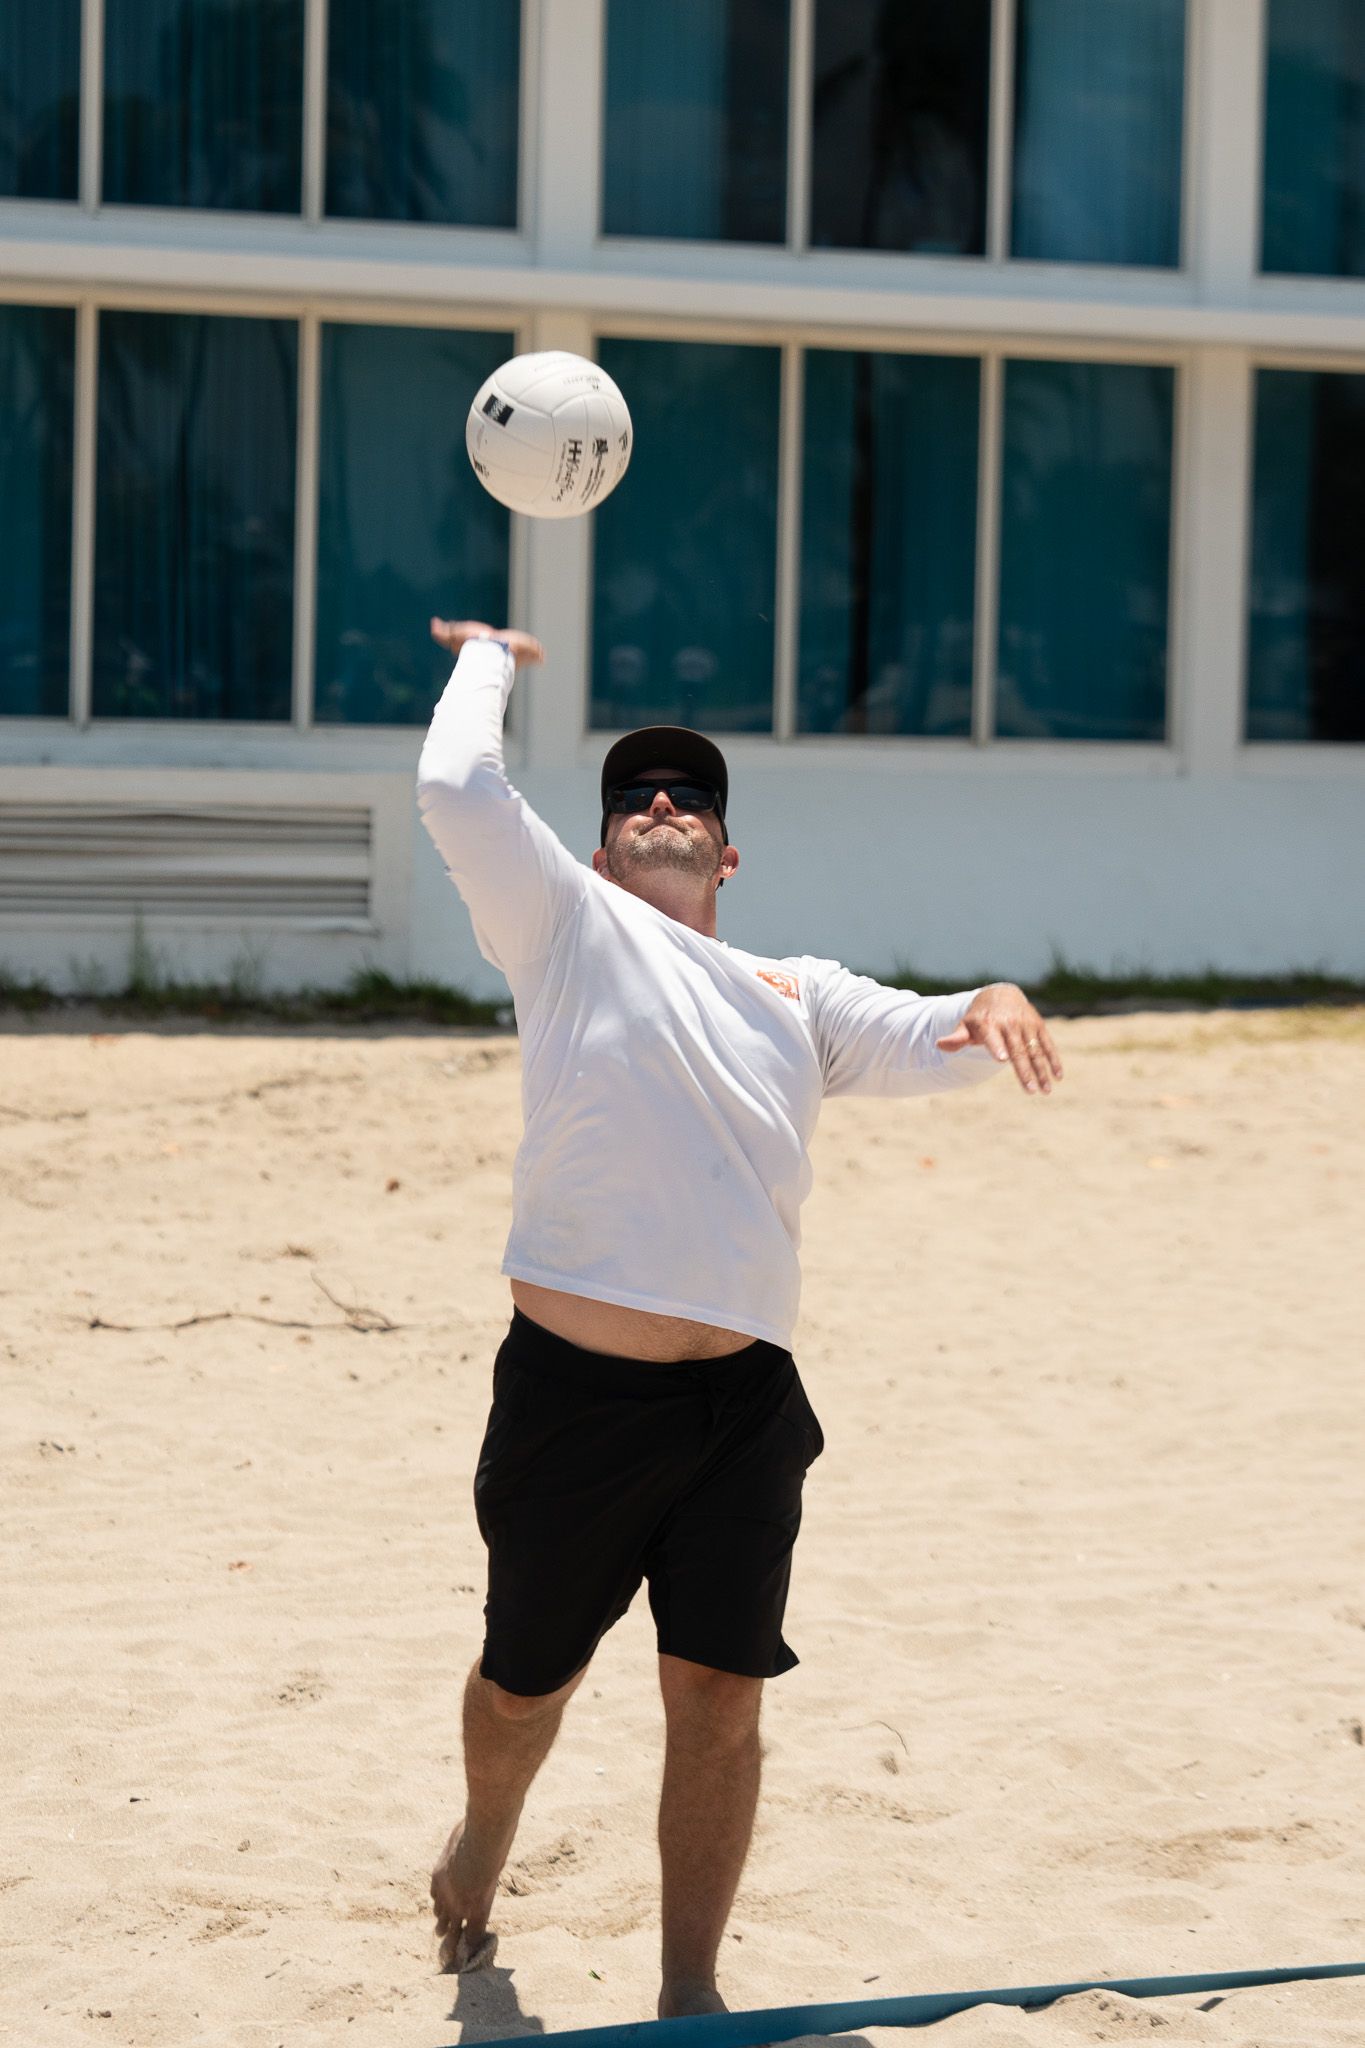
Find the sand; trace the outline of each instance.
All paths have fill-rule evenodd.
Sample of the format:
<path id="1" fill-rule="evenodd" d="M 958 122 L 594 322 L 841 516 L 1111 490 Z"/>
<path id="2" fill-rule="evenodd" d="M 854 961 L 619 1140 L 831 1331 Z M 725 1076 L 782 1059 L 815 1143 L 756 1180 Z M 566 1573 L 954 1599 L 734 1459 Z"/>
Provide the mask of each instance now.
<path id="1" fill-rule="evenodd" d="M 1365 1408 L 1361 1388 L 1365 1013 L 1123 1017 L 1058 1025 L 1069 1078 L 1052 1101 L 1029 1100 L 1007 1080 L 942 1103 L 832 1102 L 818 1139 L 798 1355 L 829 1444 L 811 1476 L 787 1628 L 803 1663 L 767 1690 L 761 1820 L 723 1955 L 723 1988 L 735 2006 L 1365 1958 Z M 532 1797 L 497 1911 L 497 1967 L 461 1981 L 437 1974 L 425 1875 L 460 1799 L 458 1693 L 479 1639 L 482 1561 L 469 1490 L 507 1298 L 497 1272 L 518 1123 L 516 1042 L 451 1034 L 162 1031 L 11 1017 L 0 1035 L 0 1368 L 3 1372 L 5 1821 L 0 1841 L 1 2038 L 26 2043 L 397 2045 L 412 2048 L 649 2017 L 657 1987 L 657 1875 L 652 1826 L 661 1751 L 651 1632 L 644 1598 L 606 1641 Z M 867 2029 L 872 2048 L 1053 2048 L 1097 2041 L 1314 2048 L 1365 2041 L 1365 1980 L 1143 2003 L 1096 1992 L 1034 2014 L 986 2008 L 917 2034 Z"/>

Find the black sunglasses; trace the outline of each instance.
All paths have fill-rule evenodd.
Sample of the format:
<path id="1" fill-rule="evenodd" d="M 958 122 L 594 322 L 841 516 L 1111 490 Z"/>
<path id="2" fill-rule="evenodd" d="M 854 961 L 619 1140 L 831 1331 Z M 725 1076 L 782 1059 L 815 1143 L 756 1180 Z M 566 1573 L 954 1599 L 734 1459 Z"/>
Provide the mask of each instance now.
<path id="1" fill-rule="evenodd" d="M 611 787 L 606 794 L 607 813 L 627 815 L 648 812 L 658 791 L 664 790 L 676 810 L 686 813 L 700 814 L 719 810 L 719 793 L 713 786 L 693 780 L 661 777 Z"/>

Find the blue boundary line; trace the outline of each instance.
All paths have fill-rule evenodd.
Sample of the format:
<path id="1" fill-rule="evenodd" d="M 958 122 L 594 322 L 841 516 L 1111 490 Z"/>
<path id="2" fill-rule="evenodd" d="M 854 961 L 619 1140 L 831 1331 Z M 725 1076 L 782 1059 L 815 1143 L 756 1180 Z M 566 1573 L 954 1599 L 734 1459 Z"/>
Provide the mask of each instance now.
<path id="1" fill-rule="evenodd" d="M 929 1994 L 636 2022 L 547 2034 L 514 2036 L 478 2044 L 478 2048 L 526 2048 L 527 2039 L 551 2040 L 568 2048 L 663 2048 L 759 2048 L 764 2044 L 814 2035 L 832 2035 L 867 2026 L 923 2027 L 979 2005 L 992 2004 L 1028 2009 L 1044 2007 L 1063 1997 L 1101 1989 L 1135 1999 L 1229 1990 L 1314 1980 L 1365 1976 L 1365 1962 L 1280 1969 L 1080 1981 L 1050 1985 Z"/>

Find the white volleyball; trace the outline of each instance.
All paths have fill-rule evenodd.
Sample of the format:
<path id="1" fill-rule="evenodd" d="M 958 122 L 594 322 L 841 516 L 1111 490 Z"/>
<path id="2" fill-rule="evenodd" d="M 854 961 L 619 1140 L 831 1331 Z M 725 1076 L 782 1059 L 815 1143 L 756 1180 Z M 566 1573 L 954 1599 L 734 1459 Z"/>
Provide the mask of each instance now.
<path id="1" fill-rule="evenodd" d="M 621 480 L 630 458 L 633 431 L 627 405 L 617 385 L 597 364 L 567 351 L 544 351 L 513 357 L 484 382 L 473 400 L 466 428 L 466 446 L 474 468 L 485 488 L 503 505 L 534 517 L 559 518 L 580 515 L 601 503 Z"/>

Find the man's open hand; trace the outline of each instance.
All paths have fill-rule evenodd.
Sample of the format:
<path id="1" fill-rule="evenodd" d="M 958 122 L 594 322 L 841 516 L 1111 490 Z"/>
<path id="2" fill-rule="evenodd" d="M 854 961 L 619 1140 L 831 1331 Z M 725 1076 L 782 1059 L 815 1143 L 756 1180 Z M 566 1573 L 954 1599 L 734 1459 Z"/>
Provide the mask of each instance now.
<path id="1" fill-rule="evenodd" d="M 1063 1068 L 1044 1020 L 1020 988 L 1012 984 L 993 984 L 979 991 L 955 1032 L 937 1041 L 940 1049 L 951 1053 L 974 1043 L 986 1046 L 999 1061 L 1011 1061 L 1021 1085 L 1028 1092 L 1050 1093 L 1054 1079 L 1061 1080 Z"/>
<path id="2" fill-rule="evenodd" d="M 467 641 L 482 638 L 498 639 L 509 648 L 517 665 L 536 665 L 544 662 L 545 654 L 542 644 L 528 633 L 512 628 L 495 628 L 483 622 L 473 621 L 450 621 L 434 617 L 430 621 L 430 632 L 433 639 L 456 655 Z"/>

